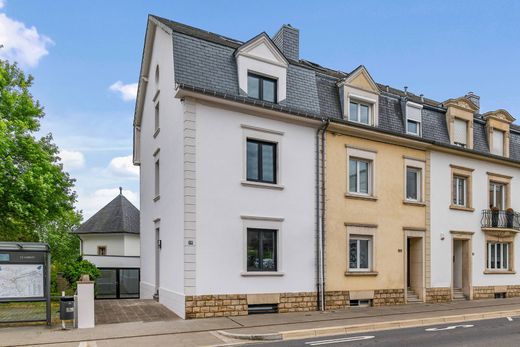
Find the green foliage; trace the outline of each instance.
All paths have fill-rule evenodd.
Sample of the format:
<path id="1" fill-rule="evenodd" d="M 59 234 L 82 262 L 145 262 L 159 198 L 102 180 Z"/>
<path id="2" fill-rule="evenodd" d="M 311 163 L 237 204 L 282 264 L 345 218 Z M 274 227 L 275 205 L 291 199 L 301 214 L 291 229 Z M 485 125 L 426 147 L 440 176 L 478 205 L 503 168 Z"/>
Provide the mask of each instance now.
<path id="1" fill-rule="evenodd" d="M 77 282 L 83 274 L 88 274 L 93 281 L 100 276 L 100 272 L 95 265 L 88 261 L 78 258 L 78 260 L 74 262 L 71 262 L 63 266 L 63 275 L 69 282 L 74 289 L 76 288 Z"/>
<path id="2" fill-rule="evenodd" d="M 74 182 L 64 170 L 59 161 L 58 148 L 53 142 L 51 133 L 38 139 L 35 134 L 40 129 L 40 120 L 44 115 L 43 109 L 30 93 L 33 80 L 31 76 L 26 77 L 19 67 L 4 60 L 0 60 L 0 234 L 0 241 L 20 241 L 49 242 L 53 261 L 66 262 L 76 258 L 79 250 L 78 241 L 70 232 L 80 221 L 80 216 L 74 209 L 76 195 L 73 190 Z"/>

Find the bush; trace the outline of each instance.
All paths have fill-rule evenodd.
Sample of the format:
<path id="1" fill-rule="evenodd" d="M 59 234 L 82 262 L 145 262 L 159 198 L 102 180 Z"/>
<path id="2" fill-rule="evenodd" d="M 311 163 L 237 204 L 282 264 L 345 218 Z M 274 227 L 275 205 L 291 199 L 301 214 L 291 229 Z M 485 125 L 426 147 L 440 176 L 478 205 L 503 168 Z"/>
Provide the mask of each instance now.
<path id="1" fill-rule="evenodd" d="M 80 279 L 83 274 L 88 274 L 93 281 L 100 276 L 100 272 L 95 265 L 88 261 L 80 258 L 75 262 L 67 263 L 63 268 L 63 276 L 68 280 L 72 287 L 72 288 L 76 289 L 77 285 L 77 281 Z"/>

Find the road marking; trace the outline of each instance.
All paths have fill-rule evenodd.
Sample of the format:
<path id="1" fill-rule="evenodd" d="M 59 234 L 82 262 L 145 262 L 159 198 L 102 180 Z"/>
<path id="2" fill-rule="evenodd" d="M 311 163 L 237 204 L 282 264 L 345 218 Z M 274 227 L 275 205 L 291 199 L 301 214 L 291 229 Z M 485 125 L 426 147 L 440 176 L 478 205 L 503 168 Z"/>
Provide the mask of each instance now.
<path id="1" fill-rule="evenodd" d="M 340 343 L 357 341 L 366 340 L 375 338 L 375 336 L 357 336 L 353 337 L 349 337 L 333 339 L 305 342 L 306 345 L 315 346 L 330 344 Z"/>
<path id="2" fill-rule="evenodd" d="M 475 326 L 473 325 L 457 325 L 453 326 L 449 326 L 444 328 L 430 328 L 424 330 L 426 331 L 437 331 L 452 330 L 458 328 L 470 328 Z"/>
<path id="3" fill-rule="evenodd" d="M 79 342 L 81 343 L 77 346 L 80 347 L 97 347 L 97 345 L 96 341 L 88 341 L 84 342 Z"/>
<path id="4" fill-rule="evenodd" d="M 512 317 L 506 317 L 508 321 L 511 321 L 509 322 L 513 321 L 513 318 Z"/>

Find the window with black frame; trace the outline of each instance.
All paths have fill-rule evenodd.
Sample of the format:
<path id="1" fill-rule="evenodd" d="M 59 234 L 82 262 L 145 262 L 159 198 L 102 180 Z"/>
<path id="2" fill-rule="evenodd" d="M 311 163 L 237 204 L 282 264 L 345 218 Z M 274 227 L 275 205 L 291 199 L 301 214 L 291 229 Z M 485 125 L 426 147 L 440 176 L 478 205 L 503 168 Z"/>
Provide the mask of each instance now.
<path id="1" fill-rule="evenodd" d="M 248 73 L 248 96 L 252 98 L 261 100 L 273 103 L 277 103 L 276 93 L 277 95 L 277 81 L 274 79 L 254 74 Z"/>
<path id="2" fill-rule="evenodd" d="M 277 168 L 277 143 L 266 142 L 252 139 L 247 139 L 247 180 L 256 182 L 276 184 L 277 178 L 276 172 Z"/>
<path id="3" fill-rule="evenodd" d="M 277 271 L 277 231 L 269 229 L 257 229 L 247 228 L 247 271 L 270 271 L 272 272 Z"/>

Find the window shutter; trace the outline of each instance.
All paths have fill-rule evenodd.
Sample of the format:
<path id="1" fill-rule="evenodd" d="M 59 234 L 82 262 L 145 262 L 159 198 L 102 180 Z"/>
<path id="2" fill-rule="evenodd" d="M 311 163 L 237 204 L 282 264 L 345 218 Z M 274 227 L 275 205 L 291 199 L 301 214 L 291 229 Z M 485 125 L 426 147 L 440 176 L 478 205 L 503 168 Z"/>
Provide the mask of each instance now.
<path id="1" fill-rule="evenodd" d="M 415 121 L 420 123 L 422 122 L 421 109 L 417 107 L 412 107 L 414 106 L 407 105 L 407 113 L 406 115 L 407 119 Z"/>
<path id="2" fill-rule="evenodd" d="M 461 144 L 467 145 L 467 122 L 463 120 L 457 119 L 455 119 L 454 126 L 454 142 Z"/>
<path id="3" fill-rule="evenodd" d="M 493 130 L 492 152 L 492 153 L 498 155 L 503 155 L 504 139 L 504 132 L 499 130 Z"/>

